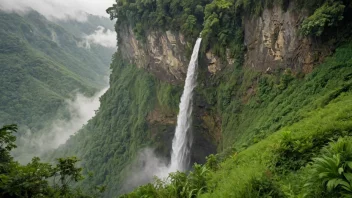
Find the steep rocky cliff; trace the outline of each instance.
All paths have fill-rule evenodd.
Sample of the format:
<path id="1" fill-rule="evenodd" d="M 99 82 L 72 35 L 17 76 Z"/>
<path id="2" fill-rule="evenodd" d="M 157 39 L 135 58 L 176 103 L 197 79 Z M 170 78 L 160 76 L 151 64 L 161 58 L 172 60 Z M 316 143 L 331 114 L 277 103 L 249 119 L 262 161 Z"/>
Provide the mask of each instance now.
<path id="1" fill-rule="evenodd" d="M 166 82 L 182 84 L 185 78 L 189 59 L 187 52 L 192 47 L 192 43 L 189 42 L 182 33 L 170 31 L 155 30 L 146 32 L 145 40 L 136 39 L 137 37 L 130 26 L 125 25 L 118 28 L 119 42 L 119 48 L 121 51 L 122 57 L 126 60 L 140 68 L 143 68 L 152 73 L 158 78 Z M 211 50 L 206 52 L 205 59 L 209 73 L 215 74 L 223 68 L 223 63 L 220 63 L 219 57 L 213 54 Z M 233 64 L 234 60 L 228 56 L 227 59 L 227 64 Z"/>
<path id="2" fill-rule="evenodd" d="M 265 72 L 269 72 L 276 69 L 284 69 L 289 68 L 297 72 L 308 73 L 312 71 L 314 65 L 322 61 L 322 58 L 332 52 L 327 47 L 321 44 L 319 38 L 307 37 L 301 35 L 299 29 L 302 22 L 307 16 L 307 11 L 295 9 L 295 5 L 292 2 L 285 10 L 280 6 L 276 5 L 271 8 L 265 8 L 260 16 L 247 16 L 243 18 L 244 30 L 244 39 L 243 43 L 246 49 L 244 66 L 249 67 L 257 71 Z M 186 55 L 186 49 L 192 45 L 189 41 L 182 33 L 170 31 L 156 30 L 148 31 L 143 41 L 138 39 L 130 26 L 125 25 L 118 28 L 119 38 L 119 47 L 124 58 L 135 64 L 140 68 L 144 68 L 157 76 L 158 78 L 168 82 L 176 83 L 180 83 L 184 80 L 189 58 Z M 206 61 L 207 68 L 209 73 L 214 75 L 228 65 L 233 65 L 235 60 L 227 51 L 225 60 L 222 60 L 212 52 L 211 48 L 201 55 Z"/>
<path id="3" fill-rule="evenodd" d="M 307 11 L 303 10 L 295 10 L 293 3 L 292 2 L 285 12 L 282 7 L 276 5 L 271 9 L 265 9 L 260 17 L 247 17 L 244 21 L 245 32 L 244 35 L 244 42 L 247 48 L 245 63 L 244 65 L 262 71 L 270 71 L 279 68 L 290 68 L 294 71 L 308 73 L 312 71 L 314 65 L 320 61 L 322 57 L 326 56 L 329 52 L 325 46 L 319 44 L 319 39 L 315 38 L 307 37 L 300 35 L 299 30 L 301 23 L 308 16 Z"/>
<path id="4" fill-rule="evenodd" d="M 298 11 L 294 9 L 294 5 L 290 4 L 285 10 L 279 6 L 264 9 L 260 16 L 247 16 L 243 18 L 244 30 L 244 39 L 243 44 L 245 48 L 243 67 L 249 69 L 253 73 L 270 73 L 276 70 L 284 70 L 288 68 L 297 73 L 301 72 L 308 73 L 312 71 L 314 65 L 320 61 L 329 53 L 325 46 L 321 45 L 317 39 L 301 36 L 299 32 L 300 24 L 307 15 L 305 10 Z M 144 69 L 156 76 L 160 80 L 174 84 L 182 84 L 185 78 L 189 58 L 187 56 L 186 49 L 193 44 L 182 33 L 170 31 L 158 30 L 147 31 L 144 40 L 138 39 L 133 30 L 130 26 L 125 24 L 117 29 L 119 36 L 119 49 L 124 59 L 140 68 Z M 204 150 L 207 155 L 215 151 L 213 145 L 219 146 L 222 138 L 222 117 L 208 108 L 211 104 L 203 96 L 198 94 L 195 106 L 196 130 L 195 128 L 196 140 L 195 144 L 199 146 L 194 152 L 199 154 L 200 150 Z M 226 51 L 225 58 L 222 59 L 213 53 L 214 49 L 210 48 L 200 54 L 200 78 L 199 83 L 207 88 L 217 86 L 216 80 L 225 75 L 228 69 L 234 67 L 236 59 L 230 55 L 229 50 Z M 148 120 L 150 124 L 167 124 L 175 125 L 176 116 L 176 112 L 167 115 L 162 113 L 162 111 L 156 109 L 148 114 Z M 241 96 L 242 93 L 238 93 L 241 100 L 245 101 L 255 93 L 257 82 L 252 81 L 245 89 L 247 89 L 245 95 Z M 202 162 L 203 155 L 198 155 L 193 161 Z M 170 133 L 168 138 L 172 137 L 172 133 Z"/>
<path id="5" fill-rule="evenodd" d="M 187 70 L 188 60 L 185 53 L 186 45 L 187 44 L 184 37 L 181 33 L 177 33 L 170 31 L 148 31 L 148 32 L 144 41 L 138 40 L 130 26 L 125 25 L 118 29 L 119 39 L 119 46 L 123 58 L 134 64 L 139 68 L 143 68 L 157 76 L 158 78 L 171 83 L 179 83 L 183 81 Z"/>

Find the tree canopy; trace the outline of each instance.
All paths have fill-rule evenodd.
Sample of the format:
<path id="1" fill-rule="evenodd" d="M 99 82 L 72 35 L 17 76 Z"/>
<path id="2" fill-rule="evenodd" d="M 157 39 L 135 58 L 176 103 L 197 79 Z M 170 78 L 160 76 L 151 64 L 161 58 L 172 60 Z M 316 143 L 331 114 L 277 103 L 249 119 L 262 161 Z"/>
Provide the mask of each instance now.
<path id="1" fill-rule="evenodd" d="M 15 142 L 16 138 L 14 134 L 17 130 L 17 125 L 7 125 L 0 128 L 0 197 L 16 198 L 18 197 L 22 198 L 41 197 L 56 197 L 79 198 L 89 198 L 96 197 L 99 193 L 100 188 L 90 195 L 85 194 L 78 188 L 73 188 L 70 186 L 73 182 L 77 182 L 83 179 L 81 173 L 82 169 L 77 166 L 78 159 L 76 157 L 58 158 L 55 165 L 41 162 L 38 157 L 34 157 L 31 162 L 26 165 L 22 165 L 15 161 L 14 160 L 10 153 L 12 149 L 16 148 Z"/>

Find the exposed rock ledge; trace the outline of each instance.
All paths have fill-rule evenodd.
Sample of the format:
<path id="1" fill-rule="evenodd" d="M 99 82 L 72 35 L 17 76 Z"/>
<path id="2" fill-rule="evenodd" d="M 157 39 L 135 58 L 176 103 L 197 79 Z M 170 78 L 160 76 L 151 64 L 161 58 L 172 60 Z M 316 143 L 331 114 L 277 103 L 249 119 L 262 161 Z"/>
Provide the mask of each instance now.
<path id="1" fill-rule="evenodd" d="M 265 9 L 261 17 L 253 18 L 244 20 L 245 28 L 245 45 L 247 46 L 247 50 L 245 62 L 245 66 L 253 68 L 258 70 L 265 71 L 278 68 L 291 68 L 292 70 L 307 73 L 312 71 L 314 65 L 318 62 L 320 57 L 325 57 L 328 53 L 324 46 L 319 46 L 318 42 L 312 39 L 300 36 L 299 33 L 299 28 L 302 21 L 306 16 L 306 12 L 295 10 L 292 2 L 286 11 L 282 10 L 281 6 L 275 6 L 271 9 Z"/>
<path id="2" fill-rule="evenodd" d="M 167 81 L 173 83 L 183 83 L 186 76 L 186 73 L 189 60 L 186 56 L 186 46 L 188 45 L 184 37 L 181 33 L 177 33 L 169 31 L 164 32 L 160 31 L 150 31 L 146 33 L 147 37 L 144 42 L 137 40 L 132 28 L 128 26 L 119 27 L 119 47 L 124 59 L 136 64 L 140 68 L 144 68 L 163 81 Z M 206 57 L 208 64 L 208 70 L 211 74 L 215 74 L 223 68 L 223 67 L 218 58 L 210 51 L 206 53 Z M 228 58 L 228 64 L 233 64 L 233 59 Z"/>
<path id="3" fill-rule="evenodd" d="M 174 33 L 170 31 L 162 32 L 153 31 L 147 32 L 147 37 L 145 42 L 137 40 L 133 30 L 127 26 L 119 28 L 119 47 L 124 58 L 135 64 L 140 68 L 144 68 L 156 75 L 159 79 L 173 83 L 183 82 L 186 74 L 188 62 L 185 51 L 186 47 L 186 42 L 183 35 L 180 33 Z"/>
<path id="4" fill-rule="evenodd" d="M 295 11 L 292 3 L 288 8 L 288 11 L 283 11 L 281 7 L 275 6 L 271 9 L 265 9 L 261 17 L 248 18 L 244 18 L 244 43 L 247 49 L 244 66 L 264 72 L 279 68 L 290 68 L 295 72 L 301 72 L 308 73 L 312 71 L 314 65 L 329 53 L 328 49 L 311 38 L 300 37 L 299 32 L 299 27 L 306 14 L 302 11 Z M 119 39 L 119 47 L 123 57 L 127 60 L 141 68 L 145 69 L 152 73 L 161 80 L 173 83 L 183 83 L 185 78 L 189 60 L 186 56 L 186 49 L 189 44 L 181 33 L 177 33 L 169 31 L 150 31 L 146 32 L 147 37 L 144 42 L 137 40 L 132 28 L 128 26 L 123 26 L 118 29 Z M 213 54 L 210 48 L 205 57 L 209 73 L 214 75 L 228 65 L 232 65 L 234 61 L 231 57 L 227 56 L 227 61 L 221 62 L 219 58 Z"/>

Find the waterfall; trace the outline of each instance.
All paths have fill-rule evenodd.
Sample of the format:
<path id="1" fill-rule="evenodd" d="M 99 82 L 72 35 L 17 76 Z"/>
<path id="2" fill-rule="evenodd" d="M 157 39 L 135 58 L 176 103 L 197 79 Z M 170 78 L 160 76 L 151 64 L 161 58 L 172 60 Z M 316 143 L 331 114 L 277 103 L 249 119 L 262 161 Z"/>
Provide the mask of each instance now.
<path id="1" fill-rule="evenodd" d="M 198 38 L 194 47 L 191 59 L 188 67 L 186 80 L 185 81 L 184 89 L 179 106 L 179 113 L 177 119 L 177 124 L 174 138 L 172 144 L 171 165 L 170 163 L 169 172 L 181 171 L 185 171 L 190 163 L 190 149 L 192 142 L 191 126 L 192 122 L 192 109 L 193 95 L 193 91 L 196 86 L 197 73 L 196 71 L 198 64 L 198 54 L 201 42 L 201 38 Z"/>
<path id="2" fill-rule="evenodd" d="M 141 154 L 140 159 L 143 165 L 142 170 L 132 171 L 132 177 L 129 177 L 130 180 L 126 182 L 127 188 L 129 188 L 133 185 L 139 184 L 140 186 L 146 180 L 151 181 L 154 176 L 164 179 L 168 178 L 169 173 L 179 171 L 186 171 L 190 163 L 190 150 L 192 142 L 192 136 L 191 132 L 192 118 L 193 91 L 196 86 L 197 74 L 196 70 L 198 65 L 198 54 L 201 42 L 201 38 L 198 38 L 194 47 L 191 59 L 188 67 L 186 80 L 185 81 L 184 89 L 179 106 L 179 113 L 177 119 L 177 124 L 174 137 L 172 144 L 171 163 L 169 164 L 164 163 L 164 161 L 158 158 L 154 155 L 152 151 L 144 150 Z M 136 181 L 141 181 L 141 183 L 136 183 Z"/>

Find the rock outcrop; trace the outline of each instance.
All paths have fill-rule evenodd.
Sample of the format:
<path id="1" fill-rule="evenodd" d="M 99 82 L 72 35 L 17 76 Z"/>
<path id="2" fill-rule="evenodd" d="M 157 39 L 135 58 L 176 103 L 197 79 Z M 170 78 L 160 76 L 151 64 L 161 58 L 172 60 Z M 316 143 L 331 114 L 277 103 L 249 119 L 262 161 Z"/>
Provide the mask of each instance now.
<path id="1" fill-rule="evenodd" d="M 188 64 L 188 60 L 185 53 L 186 47 L 186 42 L 184 36 L 180 33 L 176 33 L 169 31 L 164 32 L 150 31 L 147 34 L 145 41 L 137 40 L 136 36 L 131 28 L 131 27 L 124 26 L 124 27 L 119 28 L 119 47 L 124 58 L 135 64 L 140 68 L 144 68 L 158 77 L 159 79 L 173 83 L 183 82 L 185 78 Z"/>
<path id="2" fill-rule="evenodd" d="M 209 50 L 206 54 L 206 58 L 207 62 L 208 72 L 214 75 L 220 71 L 227 65 L 231 65 L 233 64 L 235 60 L 229 56 L 229 50 L 227 50 L 226 58 L 226 62 L 221 62 L 219 58 L 215 55 L 213 54 L 211 50 Z"/>
<path id="3" fill-rule="evenodd" d="M 244 40 L 247 50 L 245 61 L 245 66 L 262 71 L 266 71 L 279 68 L 291 68 L 293 71 L 297 71 L 307 73 L 313 69 L 313 65 L 319 61 L 319 58 L 325 49 L 318 45 L 317 41 L 309 38 L 300 36 L 299 31 L 300 24 L 307 14 L 303 11 L 298 11 L 294 10 L 294 5 L 291 3 L 287 11 L 283 11 L 280 6 L 275 6 L 271 9 L 265 9 L 260 17 L 251 18 L 244 19 L 244 24 L 245 34 Z"/>
<path id="4" fill-rule="evenodd" d="M 247 49 L 244 66 L 264 72 L 274 70 L 280 68 L 285 69 L 289 68 L 296 72 L 309 73 L 314 68 L 312 67 L 330 52 L 315 39 L 299 36 L 299 26 L 307 14 L 303 11 L 294 10 L 294 6 L 291 2 L 286 12 L 279 6 L 275 6 L 270 9 L 265 9 L 260 17 L 244 18 L 244 44 Z M 189 59 L 186 55 L 186 48 L 192 45 L 187 42 L 185 37 L 180 33 L 168 31 L 159 31 L 151 30 L 146 33 L 146 37 L 144 41 L 138 40 L 131 27 L 127 26 L 123 26 L 118 29 L 119 39 L 119 47 L 124 58 L 135 64 L 140 68 L 144 68 L 153 74 L 161 80 L 173 83 L 183 83 L 185 78 Z M 234 63 L 234 59 L 226 55 L 226 61 L 220 61 L 219 57 L 215 56 L 210 49 L 204 56 L 205 61 L 208 71 L 211 75 L 215 75 L 225 67 Z"/>
<path id="5" fill-rule="evenodd" d="M 145 41 L 138 40 L 131 27 L 127 26 L 119 27 L 119 47 L 123 57 L 131 63 L 136 64 L 139 68 L 143 68 L 152 73 L 161 80 L 173 83 L 182 83 L 186 77 L 186 73 L 189 60 L 186 56 L 186 52 L 187 42 L 182 34 L 169 31 L 148 31 Z M 205 56 L 209 73 L 214 75 L 223 69 L 225 65 L 220 61 L 219 57 L 215 56 L 210 49 Z M 227 56 L 227 64 L 233 64 L 234 60 Z"/>

